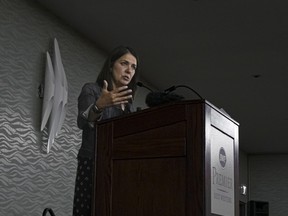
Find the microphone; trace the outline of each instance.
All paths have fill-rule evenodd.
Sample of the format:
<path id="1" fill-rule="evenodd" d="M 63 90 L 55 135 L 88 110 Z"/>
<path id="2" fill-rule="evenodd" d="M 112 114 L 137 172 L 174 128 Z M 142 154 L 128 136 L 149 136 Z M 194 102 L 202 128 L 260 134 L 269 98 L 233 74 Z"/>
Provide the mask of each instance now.
<path id="1" fill-rule="evenodd" d="M 179 85 L 175 86 L 172 86 L 169 88 L 163 91 L 168 94 L 169 93 L 177 89 L 178 88 L 183 87 L 188 89 L 195 93 L 199 98 L 203 100 L 203 98 L 200 94 L 190 87 L 186 85 Z"/>
<path id="2" fill-rule="evenodd" d="M 150 92 L 146 97 L 146 98 L 145 102 L 148 107 L 153 107 L 165 104 L 172 102 L 180 101 L 180 100 L 184 99 L 184 97 L 176 94 L 163 92 Z"/>
<path id="3" fill-rule="evenodd" d="M 185 98 L 181 96 L 176 94 L 170 93 L 170 90 L 166 92 L 153 91 L 153 90 L 145 85 L 141 82 L 137 82 L 136 84 L 140 87 L 143 87 L 149 90 L 151 92 L 149 93 L 148 93 L 146 97 L 145 102 L 148 107 L 153 107 L 165 104 L 176 101 L 179 101 Z"/>
<path id="4" fill-rule="evenodd" d="M 137 85 L 137 86 L 146 88 L 147 89 L 152 92 L 153 92 L 153 90 L 145 85 L 141 82 L 140 81 L 136 83 Z"/>

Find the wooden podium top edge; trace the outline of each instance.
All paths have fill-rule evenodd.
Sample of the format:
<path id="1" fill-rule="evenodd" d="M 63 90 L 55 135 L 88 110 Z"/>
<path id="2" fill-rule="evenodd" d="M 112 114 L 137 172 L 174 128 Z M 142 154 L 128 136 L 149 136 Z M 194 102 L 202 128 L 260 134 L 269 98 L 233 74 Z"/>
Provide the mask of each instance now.
<path id="1" fill-rule="evenodd" d="M 155 111 L 156 110 L 162 109 L 166 109 L 170 107 L 171 106 L 179 105 L 200 104 L 205 104 L 209 106 L 216 111 L 233 122 L 237 125 L 239 125 L 240 124 L 236 121 L 228 114 L 224 111 L 214 105 L 210 102 L 204 99 L 199 99 L 195 100 L 185 100 L 174 102 L 169 103 L 153 107 L 143 109 L 143 110 L 132 112 L 134 113 L 128 113 L 130 114 L 120 116 L 105 120 L 102 120 L 97 123 L 98 125 L 106 123 L 108 121 L 112 121 L 110 120 L 116 121 L 114 120 L 119 120 L 128 116 L 132 117 L 135 115 L 143 114 Z"/>

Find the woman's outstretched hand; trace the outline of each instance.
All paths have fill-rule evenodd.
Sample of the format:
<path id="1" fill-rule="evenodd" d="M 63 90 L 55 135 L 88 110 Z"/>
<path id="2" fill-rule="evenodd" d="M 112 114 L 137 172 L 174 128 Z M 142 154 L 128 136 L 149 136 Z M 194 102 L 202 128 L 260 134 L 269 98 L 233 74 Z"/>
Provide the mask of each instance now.
<path id="1" fill-rule="evenodd" d="M 113 106 L 115 105 L 128 103 L 130 101 L 128 100 L 132 98 L 132 90 L 127 88 L 129 87 L 128 86 L 124 86 L 117 88 L 114 89 L 110 91 L 108 89 L 108 83 L 105 79 L 104 81 L 102 91 L 100 96 L 96 102 L 96 106 L 101 110 L 105 108 L 106 107 Z"/>

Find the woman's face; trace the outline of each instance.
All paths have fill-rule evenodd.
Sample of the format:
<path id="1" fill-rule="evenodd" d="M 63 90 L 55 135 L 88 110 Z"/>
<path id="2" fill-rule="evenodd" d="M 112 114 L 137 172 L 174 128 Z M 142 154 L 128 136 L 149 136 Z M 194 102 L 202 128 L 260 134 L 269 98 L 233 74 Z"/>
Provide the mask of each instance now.
<path id="1" fill-rule="evenodd" d="M 113 80 L 113 88 L 115 88 L 127 85 L 129 84 L 133 77 L 134 76 L 137 65 L 137 61 L 135 57 L 132 54 L 128 53 L 122 56 L 114 62 L 114 64 L 112 68 Z"/>

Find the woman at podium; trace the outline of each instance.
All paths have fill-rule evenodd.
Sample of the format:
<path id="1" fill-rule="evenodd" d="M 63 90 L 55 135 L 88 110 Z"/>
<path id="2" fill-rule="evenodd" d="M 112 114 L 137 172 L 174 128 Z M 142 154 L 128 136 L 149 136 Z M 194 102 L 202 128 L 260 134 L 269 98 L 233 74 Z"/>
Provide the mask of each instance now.
<path id="1" fill-rule="evenodd" d="M 138 58 L 135 52 L 129 47 L 120 46 L 112 51 L 106 60 L 97 78 L 96 82 L 92 83 L 87 83 L 84 85 L 78 98 L 78 112 L 77 123 L 79 128 L 82 129 L 82 143 L 77 157 L 78 161 L 77 173 L 76 177 L 73 210 L 73 215 L 76 216 L 81 215 L 90 216 L 91 214 L 92 183 L 94 166 L 95 132 L 95 124 L 97 121 L 107 119 L 128 113 L 133 112 L 132 100 L 135 93 L 138 74 Z"/>

